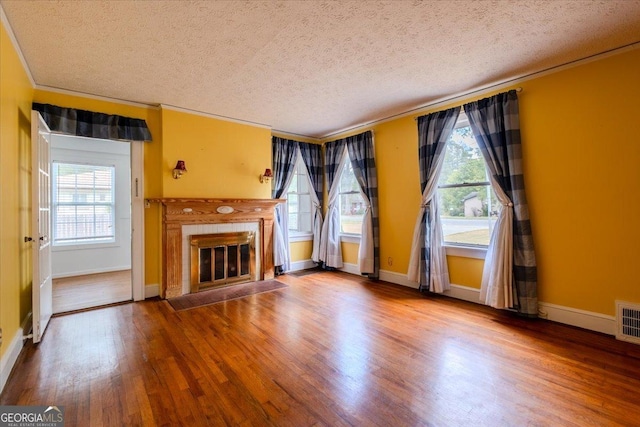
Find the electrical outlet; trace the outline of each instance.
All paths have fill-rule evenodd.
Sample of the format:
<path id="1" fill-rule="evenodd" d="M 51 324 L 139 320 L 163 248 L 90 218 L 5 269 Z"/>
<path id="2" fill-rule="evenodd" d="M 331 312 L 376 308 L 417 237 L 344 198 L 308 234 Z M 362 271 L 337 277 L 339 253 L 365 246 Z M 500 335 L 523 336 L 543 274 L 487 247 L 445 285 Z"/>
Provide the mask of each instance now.
<path id="1" fill-rule="evenodd" d="M 0 328 L 0 346 L 2 346 L 3 337 L 2 334 L 2 328 Z"/>
<path id="2" fill-rule="evenodd" d="M 393 265 L 393 261 L 392 257 L 388 257 L 388 258 L 387 262 L 388 266 L 392 266 Z"/>

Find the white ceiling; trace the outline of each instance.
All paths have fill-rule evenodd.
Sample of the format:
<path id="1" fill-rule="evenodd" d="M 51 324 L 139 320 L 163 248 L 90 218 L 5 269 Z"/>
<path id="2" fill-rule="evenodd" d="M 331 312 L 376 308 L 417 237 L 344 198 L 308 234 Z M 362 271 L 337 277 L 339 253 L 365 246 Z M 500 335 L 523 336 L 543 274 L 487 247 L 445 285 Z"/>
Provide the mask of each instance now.
<path id="1" fill-rule="evenodd" d="M 0 0 L 1 4 L 37 85 L 150 104 L 163 104 L 271 126 L 278 131 L 320 137 L 348 127 L 401 113 L 437 99 L 546 69 L 640 41 L 640 0 L 404 1 L 32 1 Z"/>

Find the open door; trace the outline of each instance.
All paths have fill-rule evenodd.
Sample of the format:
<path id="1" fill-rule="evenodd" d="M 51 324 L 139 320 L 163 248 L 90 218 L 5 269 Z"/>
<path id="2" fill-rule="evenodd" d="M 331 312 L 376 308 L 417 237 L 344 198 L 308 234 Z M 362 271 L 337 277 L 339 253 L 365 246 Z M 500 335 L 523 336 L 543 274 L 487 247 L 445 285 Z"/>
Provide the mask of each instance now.
<path id="1" fill-rule="evenodd" d="M 50 131 L 39 112 L 32 111 L 31 121 L 32 125 L 31 137 L 32 145 L 32 230 L 34 236 L 32 244 L 32 277 L 32 298 L 33 340 L 34 344 L 40 342 L 51 317 L 53 310 L 51 252 L 51 216 L 50 207 L 51 203 L 50 176 Z"/>

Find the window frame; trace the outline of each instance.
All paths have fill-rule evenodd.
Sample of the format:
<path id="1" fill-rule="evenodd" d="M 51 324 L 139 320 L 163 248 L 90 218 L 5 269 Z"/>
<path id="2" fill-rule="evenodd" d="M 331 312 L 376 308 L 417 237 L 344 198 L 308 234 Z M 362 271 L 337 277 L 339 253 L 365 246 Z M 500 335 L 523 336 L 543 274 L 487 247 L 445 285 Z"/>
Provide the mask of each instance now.
<path id="1" fill-rule="evenodd" d="M 351 161 L 348 152 L 345 146 L 345 155 L 343 163 L 339 172 L 338 193 L 338 210 L 340 230 L 342 230 L 342 217 L 341 196 L 345 194 L 355 194 L 359 195 L 364 206 L 364 197 L 359 185 L 357 190 L 352 190 L 344 192 L 340 190 L 342 185 L 342 179 L 344 178 L 346 169 L 351 165 Z M 340 240 L 349 243 L 358 243 L 361 241 L 362 231 L 361 233 L 362 227 L 360 227 L 360 233 L 339 232 Z"/>
<path id="2" fill-rule="evenodd" d="M 285 194 L 287 195 L 286 210 L 288 219 L 290 213 L 289 194 L 293 193 L 298 196 L 303 195 L 309 196 L 309 206 L 308 219 L 311 229 L 308 231 L 301 231 L 298 229 L 292 230 L 288 220 L 288 233 L 290 242 L 313 240 L 313 223 L 312 225 L 313 217 L 313 204 L 311 200 L 311 191 L 314 191 L 308 174 L 308 170 L 299 151 L 296 160 L 294 173 L 299 177 L 302 176 L 306 177 L 308 192 L 293 191 L 289 191 L 293 183 L 293 177 Z M 298 185 L 297 191 L 300 189 L 299 178 L 295 181 Z M 298 211 L 298 219 L 301 212 Z"/>
<path id="3" fill-rule="evenodd" d="M 115 245 L 117 241 L 116 218 L 117 213 L 116 208 L 116 166 L 112 164 L 101 164 L 79 161 L 57 160 L 52 162 L 51 198 L 52 222 L 52 246 L 58 250 L 92 247 L 106 247 Z M 59 202 L 58 197 L 59 193 L 58 188 L 58 169 L 61 165 L 78 166 L 86 166 L 103 169 L 107 168 L 111 170 L 110 182 L 111 202 L 81 202 L 77 201 L 67 202 Z M 98 237 L 94 237 L 83 239 L 74 239 L 60 240 L 57 234 L 58 206 L 72 206 L 76 207 L 83 206 L 107 206 L 111 208 L 111 235 L 103 238 Z M 76 215 L 76 225 L 77 223 L 77 213 Z M 95 225 L 95 216 L 93 224 Z"/>
<path id="4" fill-rule="evenodd" d="M 443 245 L 447 255 L 479 259 L 485 259 L 489 244 L 469 244 L 450 242 L 445 241 L 443 232 Z M 493 191 L 493 187 L 487 175 L 487 179 L 483 181 L 465 182 L 457 184 L 446 184 L 437 186 L 437 192 L 441 189 L 486 186 Z M 453 129 L 454 130 L 471 126 L 465 113 L 461 112 Z M 486 174 L 489 173 L 487 168 L 486 161 L 482 155 Z M 490 228 L 489 233 L 489 239 L 491 236 L 492 230 Z M 445 147 L 445 154 L 446 154 L 447 147 Z M 442 212 L 441 215 L 441 222 L 442 220 Z"/>

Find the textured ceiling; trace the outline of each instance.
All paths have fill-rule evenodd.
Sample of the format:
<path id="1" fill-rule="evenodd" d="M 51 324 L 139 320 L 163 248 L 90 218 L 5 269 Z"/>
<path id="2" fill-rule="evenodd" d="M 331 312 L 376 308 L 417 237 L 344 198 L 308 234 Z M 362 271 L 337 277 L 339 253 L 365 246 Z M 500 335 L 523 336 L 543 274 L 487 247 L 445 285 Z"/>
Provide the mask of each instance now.
<path id="1" fill-rule="evenodd" d="M 319 137 L 351 126 L 401 113 L 436 99 L 549 68 L 640 41 L 640 0 L 418 1 L 30 1 L 0 0 L 37 85 L 151 104 L 164 104 L 267 125 L 284 132 Z"/>

